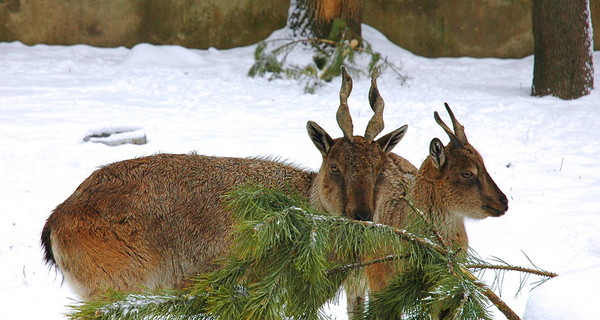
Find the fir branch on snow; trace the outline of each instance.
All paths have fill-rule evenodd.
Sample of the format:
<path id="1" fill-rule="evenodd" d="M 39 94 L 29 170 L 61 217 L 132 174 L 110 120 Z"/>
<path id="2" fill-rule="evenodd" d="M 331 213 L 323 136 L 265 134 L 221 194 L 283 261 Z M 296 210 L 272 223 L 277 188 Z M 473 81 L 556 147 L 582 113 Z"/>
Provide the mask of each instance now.
<path id="1" fill-rule="evenodd" d="M 376 68 L 382 71 L 388 69 L 395 74 L 398 80 L 403 84 L 409 78 L 401 72 L 400 67 L 389 61 L 388 57 L 374 51 L 369 43 L 364 40 L 360 42 L 356 39 L 350 40 L 345 39 L 344 30 L 340 30 L 341 36 L 332 31 L 331 39 L 309 38 L 285 38 L 266 40 L 258 44 L 255 50 L 255 62 L 248 72 L 249 77 L 261 76 L 266 77 L 270 80 L 277 79 L 296 79 L 305 83 L 305 92 L 313 93 L 325 82 L 329 82 L 334 78 L 340 75 L 341 66 L 345 66 L 349 70 L 357 77 L 362 74 L 368 75 Z M 293 59 L 289 59 L 291 55 L 295 55 Z"/>

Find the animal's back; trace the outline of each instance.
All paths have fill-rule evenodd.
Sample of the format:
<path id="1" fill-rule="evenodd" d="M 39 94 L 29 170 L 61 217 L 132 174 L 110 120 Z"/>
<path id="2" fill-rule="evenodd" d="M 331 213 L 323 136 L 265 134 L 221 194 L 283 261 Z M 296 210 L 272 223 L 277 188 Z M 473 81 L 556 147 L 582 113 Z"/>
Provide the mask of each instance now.
<path id="1" fill-rule="evenodd" d="M 225 208 L 221 196 L 238 185 L 246 183 L 259 183 L 268 187 L 292 191 L 307 196 L 312 182 L 313 173 L 282 163 L 265 159 L 255 159 L 212 157 L 197 155 L 160 154 L 152 156 L 118 162 L 100 168 L 84 181 L 68 199 L 57 207 L 48 219 L 42 234 L 42 240 L 46 253 L 46 260 L 50 263 L 56 263 L 69 283 L 84 297 L 90 297 L 107 288 L 126 291 L 134 291 L 146 287 L 180 288 L 185 286 L 190 275 L 216 269 L 215 258 L 223 256 L 229 245 L 228 234 L 233 221 L 230 213 Z"/>

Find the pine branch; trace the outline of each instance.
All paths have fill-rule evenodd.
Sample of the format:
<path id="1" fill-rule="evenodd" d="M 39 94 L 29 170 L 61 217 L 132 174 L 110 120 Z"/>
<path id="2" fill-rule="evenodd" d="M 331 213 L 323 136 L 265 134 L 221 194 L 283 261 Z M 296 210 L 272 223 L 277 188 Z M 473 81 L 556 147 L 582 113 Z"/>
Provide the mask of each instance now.
<path id="1" fill-rule="evenodd" d="M 83 302 L 77 305 L 68 306 L 74 311 L 69 316 L 73 319 L 96 320 L 107 320 L 118 319 L 122 320 L 153 319 L 162 318 L 159 316 L 153 316 L 159 314 L 168 314 L 170 319 L 182 319 L 215 320 L 213 316 L 204 313 L 204 301 L 203 297 L 195 297 L 185 293 L 173 291 L 164 291 L 152 293 L 124 293 L 112 291 L 107 291 L 104 296 L 100 297 L 95 300 Z"/>
<path id="2" fill-rule="evenodd" d="M 421 218 L 424 222 L 425 221 L 429 229 L 435 236 L 437 240 L 440 244 L 446 248 L 448 248 L 449 247 L 442 237 L 439 232 L 435 227 L 433 223 L 423 211 L 418 208 L 413 204 L 411 200 L 404 196 L 400 198 L 405 201 L 414 212 L 418 213 Z M 407 187 L 403 186 L 401 186 L 405 189 Z"/>
<path id="3" fill-rule="evenodd" d="M 489 288 L 483 284 L 476 282 L 477 284 L 481 286 L 483 290 L 483 294 L 502 312 L 508 320 L 521 320 L 519 316 L 498 296 Z"/>
<path id="4" fill-rule="evenodd" d="M 495 305 L 497 309 L 503 313 L 508 320 L 521 320 L 519 316 L 497 295 L 487 286 L 479 281 L 475 276 L 469 273 L 472 277 L 472 281 L 483 290 L 483 294 Z"/>
<path id="5" fill-rule="evenodd" d="M 293 79 L 298 79 L 305 82 L 305 92 L 312 93 L 325 82 L 329 82 L 334 78 L 340 75 L 340 71 L 342 64 L 349 70 L 354 70 L 354 74 L 370 74 L 375 67 L 382 71 L 389 68 L 403 84 L 409 78 L 400 72 L 400 68 L 389 61 L 386 55 L 382 60 L 382 54 L 374 52 L 370 44 L 363 40 L 359 41 L 355 39 L 348 41 L 344 35 L 346 31 L 342 31 L 342 36 L 330 39 L 316 38 L 282 38 L 266 40 L 258 44 L 255 53 L 255 62 L 247 73 L 252 77 L 269 75 L 269 80 L 282 78 Z M 312 59 L 307 59 L 307 49 L 312 50 Z M 287 63 L 288 57 L 293 55 L 299 59 L 288 59 L 295 61 Z M 307 44 L 298 51 L 297 49 L 298 44 Z M 365 57 L 371 61 L 367 62 L 361 57 Z M 305 63 L 293 63 L 297 61 L 305 61 Z M 273 48 L 267 50 L 267 45 Z M 361 59 L 355 59 L 358 54 Z M 294 52 L 300 52 L 296 56 Z"/>
<path id="6" fill-rule="evenodd" d="M 388 262 L 403 259 L 409 258 L 409 256 L 401 255 L 389 255 L 384 257 L 373 259 L 368 261 L 350 264 L 335 267 L 327 271 L 327 276 L 332 275 L 338 273 L 346 273 L 354 270 L 363 268 L 371 265 Z"/>
<path id="7" fill-rule="evenodd" d="M 369 226 L 373 226 L 381 228 L 387 228 L 399 236 L 404 240 L 414 243 L 420 244 L 429 247 L 433 249 L 439 253 L 445 255 L 450 253 L 442 246 L 433 242 L 429 239 L 422 237 L 407 231 L 399 228 L 381 224 L 378 224 L 370 221 L 366 221 L 352 220 L 352 224 L 353 223 Z"/>
<path id="8" fill-rule="evenodd" d="M 520 317 L 497 295 L 486 285 L 482 283 L 471 273 L 464 268 L 463 272 L 468 275 L 468 278 L 475 284 L 482 289 L 482 293 L 510 320 L 520 320 Z M 432 221 L 430 221 L 427 215 L 413 204 L 411 200 L 405 197 L 401 197 L 409 206 L 416 213 L 425 221 L 429 229 L 435 236 L 437 240 L 445 250 L 446 254 L 452 254 L 449 245 L 444 240 Z M 450 260 L 447 265 L 449 273 L 455 275 L 454 265 Z M 463 302 L 461 301 L 459 308 L 463 309 Z M 474 266 L 479 266 L 481 268 L 484 264 L 478 265 L 471 265 L 475 268 Z M 469 268 L 469 264 L 463 267 Z M 526 270 L 524 267 L 520 271 Z M 508 269 L 512 271 L 517 269 Z"/>
<path id="9" fill-rule="evenodd" d="M 470 279 L 478 286 L 483 289 L 483 294 L 510 320 L 515 320 L 520 319 L 505 302 L 488 287 L 482 283 L 474 276 Z M 375 264 L 383 263 L 408 258 L 407 256 L 389 255 L 385 257 L 378 258 L 363 262 L 339 266 L 326 271 L 328 275 L 341 272 L 344 273 L 354 270 L 359 269 Z M 555 277 L 559 275 L 552 272 L 542 271 L 534 269 L 514 266 L 505 266 L 481 264 L 468 264 L 464 266 L 469 269 L 486 269 L 505 270 L 522 272 L 549 277 Z M 465 300 L 469 297 L 466 294 L 461 302 L 461 308 L 464 307 Z"/>
<path id="10" fill-rule="evenodd" d="M 286 38 L 281 38 L 279 39 L 275 39 L 264 41 L 267 42 L 274 42 L 272 43 L 283 41 L 287 41 L 286 43 L 272 50 L 273 52 L 277 52 L 287 47 L 295 45 L 299 43 L 320 43 L 334 46 L 338 46 L 339 44 L 338 42 L 327 39 L 313 38 L 304 38 L 300 39 Z"/>
<path id="11" fill-rule="evenodd" d="M 361 225 L 366 227 L 386 229 L 391 231 L 399 236 L 403 240 L 422 245 L 422 246 L 431 248 L 443 255 L 448 255 L 453 253 L 444 247 L 428 239 L 402 229 L 387 225 L 379 224 L 369 221 L 353 220 L 343 217 L 324 215 L 318 215 L 307 213 L 312 219 L 319 220 L 328 221 L 332 223 L 352 224 Z M 279 223 L 278 216 L 275 215 L 270 218 L 256 225 L 255 230 L 262 228 L 270 224 Z M 288 213 L 288 210 L 284 210 L 279 214 L 284 214 Z M 298 208 L 294 208 L 302 211 L 304 209 Z"/>
<path id="12" fill-rule="evenodd" d="M 482 283 L 473 275 L 467 270 L 463 271 L 468 275 L 472 282 L 481 288 L 484 295 L 510 320 L 520 320 L 519 316 L 497 295 L 486 285 Z M 509 270 L 551 277 L 557 276 L 557 274 L 534 269 L 507 265 L 503 266 L 483 264 L 466 264 L 464 268 L 483 269 Z M 418 213 L 427 224 L 431 232 L 435 235 L 437 240 L 447 250 L 449 250 L 448 245 L 443 239 L 438 231 L 434 226 L 434 224 L 430 221 L 425 213 L 418 208 L 407 197 L 402 197 L 402 200 L 404 200 L 414 212 Z M 451 263 L 448 263 L 448 268 L 450 273 L 454 273 L 453 267 Z"/>
<path id="13" fill-rule="evenodd" d="M 343 280 L 357 270 L 380 263 L 398 264 L 398 272 L 387 289 L 375 294 L 367 307 L 365 318 L 423 318 L 428 316 L 471 320 L 492 319 L 487 309 L 490 301 L 510 320 L 520 319 L 502 299 L 470 272 L 469 268 L 508 271 L 531 272 L 536 275 L 551 276 L 556 274 L 528 268 L 487 264 L 472 253 L 458 254 L 437 241 L 434 228 L 430 225 L 423 228 L 423 221 L 407 230 L 426 230 L 426 236 L 390 226 L 323 214 L 311 208 L 304 199 L 256 186 L 245 186 L 227 195 L 229 208 L 240 221 L 234 228 L 231 256 L 224 259 L 220 270 L 198 276 L 188 291 L 139 295 L 115 294 L 104 300 L 89 302 L 77 308 L 72 317 L 82 319 L 264 319 L 325 319 L 323 304 L 334 300 Z M 356 262 L 357 257 L 369 257 L 370 260 Z M 424 218 L 424 213 L 417 213 L 418 217 Z"/>
<path id="14" fill-rule="evenodd" d="M 464 266 L 470 269 L 487 269 L 496 270 L 515 271 L 532 274 L 545 277 L 552 278 L 558 276 L 557 273 L 545 271 L 537 269 L 528 268 L 516 266 L 506 265 L 500 265 L 478 264 L 468 264 Z"/>

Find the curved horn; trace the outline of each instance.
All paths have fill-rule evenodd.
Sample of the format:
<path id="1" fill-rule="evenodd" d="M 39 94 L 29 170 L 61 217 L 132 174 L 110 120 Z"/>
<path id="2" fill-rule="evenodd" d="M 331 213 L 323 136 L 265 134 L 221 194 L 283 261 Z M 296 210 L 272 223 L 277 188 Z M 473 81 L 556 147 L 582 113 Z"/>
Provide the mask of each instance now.
<path id="1" fill-rule="evenodd" d="M 464 131 L 464 128 L 458 121 L 455 117 L 452 111 L 447 103 L 444 103 L 446 109 L 451 119 L 453 125 L 454 131 L 454 133 L 459 140 L 464 144 L 468 144 L 468 141 L 466 135 Z"/>
<path id="2" fill-rule="evenodd" d="M 352 121 L 347 102 L 347 100 L 352 90 L 352 78 L 349 76 L 344 67 L 342 67 L 342 84 L 340 90 L 340 104 L 338 109 L 336 113 L 336 119 L 346 139 L 353 141 L 353 126 Z"/>
<path id="3" fill-rule="evenodd" d="M 379 73 L 378 69 L 374 69 L 371 76 L 371 86 L 369 92 L 369 102 L 372 109 L 375 113 L 368 123 L 367 128 L 365 134 L 365 138 L 368 142 L 372 142 L 379 133 L 381 133 L 384 127 L 383 113 L 384 105 L 384 101 L 379 92 L 376 81 L 379 76 Z"/>
<path id="4" fill-rule="evenodd" d="M 436 121 L 443 129 L 447 134 L 452 142 L 457 146 L 461 146 L 460 147 L 464 146 L 464 144 L 441 119 L 437 111 L 434 112 L 434 117 Z"/>

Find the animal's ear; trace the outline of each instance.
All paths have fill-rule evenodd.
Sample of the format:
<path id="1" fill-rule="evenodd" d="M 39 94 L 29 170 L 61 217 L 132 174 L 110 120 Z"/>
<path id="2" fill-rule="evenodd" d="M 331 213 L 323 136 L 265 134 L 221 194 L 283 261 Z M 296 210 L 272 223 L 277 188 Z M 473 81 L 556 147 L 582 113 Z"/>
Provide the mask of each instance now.
<path id="1" fill-rule="evenodd" d="M 438 171 L 442 171 L 441 170 L 445 163 L 445 157 L 444 146 L 442 142 L 437 138 L 433 138 L 430 144 L 430 155 Z"/>
<path id="2" fill-rule="evenodd" d="M 307 128 L 308 134 L 314 144 L 323 156 L 325 157 L 333 144 L 333 140 L 327 132 L 323 129 L 316 123 L 312 121 L 307 121 Z"/>
<path id="3" fill-rule="evenodd" d="M 376 141 L 386 153 L 390 152 L 403 138 L 407 130 L 408 126 L 409 125 L 405 125 L 385 135 Z"/>

